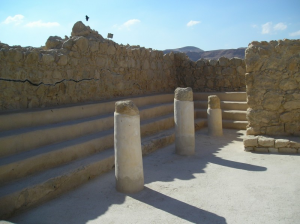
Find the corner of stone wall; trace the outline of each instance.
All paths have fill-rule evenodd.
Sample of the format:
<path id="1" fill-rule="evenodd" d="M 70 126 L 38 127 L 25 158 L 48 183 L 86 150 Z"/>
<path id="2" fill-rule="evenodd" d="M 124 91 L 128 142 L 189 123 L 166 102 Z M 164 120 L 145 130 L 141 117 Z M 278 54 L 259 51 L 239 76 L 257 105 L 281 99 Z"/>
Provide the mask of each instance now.
<path id="1" fill-rule="evenodd" d="M 255 41 L 250 43 L 246 51 L 245 61 L 246 65 L 246 82 L 247 102 L 249 107 L 247 111 L 248 126 L 247 130 L 247 134 L 256 135 L 291 135 L 300 136 L 300 47 L 300 40 L 286 40 L 272 41 L 268 42 L 264 41 L 260 42 Z"/>

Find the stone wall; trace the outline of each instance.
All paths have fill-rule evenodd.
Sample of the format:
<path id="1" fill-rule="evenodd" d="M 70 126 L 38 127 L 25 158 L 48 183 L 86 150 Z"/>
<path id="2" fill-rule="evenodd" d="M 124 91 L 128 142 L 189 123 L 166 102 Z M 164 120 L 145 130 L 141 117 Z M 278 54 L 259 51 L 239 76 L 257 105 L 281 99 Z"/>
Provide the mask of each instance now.
<path id="1" fill-rule="evenodd" d="M 177 86 L 182 87 L 188 86 L 192 87 L 194 91 L 203 91 L 207 92 L 214 91 L 245 91 L 245 64 L 244 60 L 238 58 L 234 58 L 230 59 L 223 57 L 219 58 L 219 60 L 209 60 L 201 59 L 196 62 L 192 61 L 186 59 L 186 55 L 182 53 L 175 53 L 175 66 Z"/>
<path id="2" fill-rule="evenodd" d="M 248 108 L 247 113 L 248 125 L 247 134 L 254 135 L 293 135 L 300 136 L 300 40 L 278 40 L 280 41 L 262 42 L 251 42 L 246 50 L 246 55 L 245 59 L 246 65 L 246 81 Z"/>
<path id="3" fill-rule="evenodd" d="M 105 99 L 118 96 L 126 96 L 162 92 L 169 92 L 174 90 L 175 86 L 175 81 L 171 77 L 173 70 L 173 63 L 172 58 L 168 55 L 163 56 L 163 52 L 137 47 L 119 45 L 112 41 L 106 40 L 95 31 L 79 22 L 74 25 L 71 37 L 63 39 L 56 37 L 50 37 L 46 44 L 46 50 L 39 48 L 33 48 L 29 47 L 25 48 L 18 46 L 11 47 L 4 44 L 0 44 L 0 87 L 1 91 L 0 110 L 27 108 L 41 107 Z"/>
<path id="4" fill-rule="evenodd" d="M 49 37 L 44 48 L 39 48 L 12 46 L 0 43 L 0 110 L 10 110 L 45 107 L 82 102 L 86 102 L 107 99 L 119 96 L 128 96 L 167 92 L 173 92 L 177 86 L 184 87 L 190 86 L 195 91 L 237 91 L 245 89 L 244 78 L 245 68 L 244 61 L 240 59 L 233 59 L 221 58 L 217 61 L 213 60 L 208 61 L 202 60 L 195 62 L 189 60 L 184 53 L 171 53 L 164 55 L 162 51 L 147 49 L 138 46 L 120 45 L 110 40 L 105 39 L 96 31 L 89 28 L 81 22 L 76 22 L 72 30 L 71 37 L 62 38 L 55 36 Z"/>

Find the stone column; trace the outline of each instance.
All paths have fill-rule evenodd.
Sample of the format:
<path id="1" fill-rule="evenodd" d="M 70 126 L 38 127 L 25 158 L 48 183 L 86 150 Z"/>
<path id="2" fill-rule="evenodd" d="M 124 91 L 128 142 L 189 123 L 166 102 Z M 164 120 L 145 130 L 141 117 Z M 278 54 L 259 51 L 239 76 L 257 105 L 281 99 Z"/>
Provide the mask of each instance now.
<path id="1" fill-rule="evenodd" d="M 174 109 L 175 131 L 175 143 L 176 153 L 180 155 L 193 155 L 195 151 L 195 137 L 194 116 L 194 112 L 193 93 L 191 87 L 185 88 L 178 88 L 175 90 L 174 105 Z"/>
<path id="2" fill-rule="evenodd" d="M 223 135 L 222 124 L 222 112 L 220 108 L 220 99 L 215 95 L 210 95 L 212 96 L 208 96 L 208 106 L 207 113 L 208 131 L 209 135 L 216 136 L 221 136 Z"/>
<path id="3" fill-rule="evenodd" d="M 115 103 L 114 124 L 114 138 L 115 160 L 115 166 L 116 188 L 119 191 L 123 193 L 134 193 L 139 191 L 144 188 L 144 181 L 143 166 L 141 145 L 140 126 L 140 118 L 139 111 L 135 104 L 132 101 L 128 100 L 126 101 L 119 101 Z"/>

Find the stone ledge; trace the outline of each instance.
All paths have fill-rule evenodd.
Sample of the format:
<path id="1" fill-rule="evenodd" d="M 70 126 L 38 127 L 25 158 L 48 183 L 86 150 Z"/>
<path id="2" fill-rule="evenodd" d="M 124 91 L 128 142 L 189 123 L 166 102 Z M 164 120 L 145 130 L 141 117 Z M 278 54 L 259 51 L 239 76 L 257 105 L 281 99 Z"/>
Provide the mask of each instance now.
<path id="1" fill-rule="evenodd" d="M 300 139 L 295 137 L 276 137 L 272 136 L 272 137 L 248 135 L 246 137 L 245 135 L 243 142 L 245 151 L 249 152 L 270 153 L 278 153 L 291 154 L 300 153 Z"/>

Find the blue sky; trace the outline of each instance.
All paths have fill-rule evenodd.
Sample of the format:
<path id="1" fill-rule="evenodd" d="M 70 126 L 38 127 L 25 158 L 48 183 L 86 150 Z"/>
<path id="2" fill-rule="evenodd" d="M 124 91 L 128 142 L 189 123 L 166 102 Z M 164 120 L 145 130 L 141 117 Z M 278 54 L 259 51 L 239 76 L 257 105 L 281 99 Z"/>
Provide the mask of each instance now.
<path id="1" fill-rule="evenodd" d="M 116 0 L 71 0 L 53 0 L 49 1 L 25 0 L 0 0 L 0 41 L 12 45 L 31 46 L 38 47 L 44 45 L 48 37 L 56 35 L 63 37 L 70 34 L 75 22 L 82 21 L 93 29 L 97 30 L 105 38 L 109 32 L 114 34 L 114 41 L 120 44 L 140 45 L 141 46 L 160 50 L 190 46 L 198 47 L 204 50 L 212 50 L 245 47 L 253 40 L 262 41 L 285 39 L 300 39 L 300 0 L 239 0 L 235 1 L 225 0 L 214 1 L 210 0 L 181 0 L 153 0 L 149 1 L 143 0 L 128 0 L 124 1 Z M 85 22 L 85 15 L 90 17 L 89 21 Z"/>

